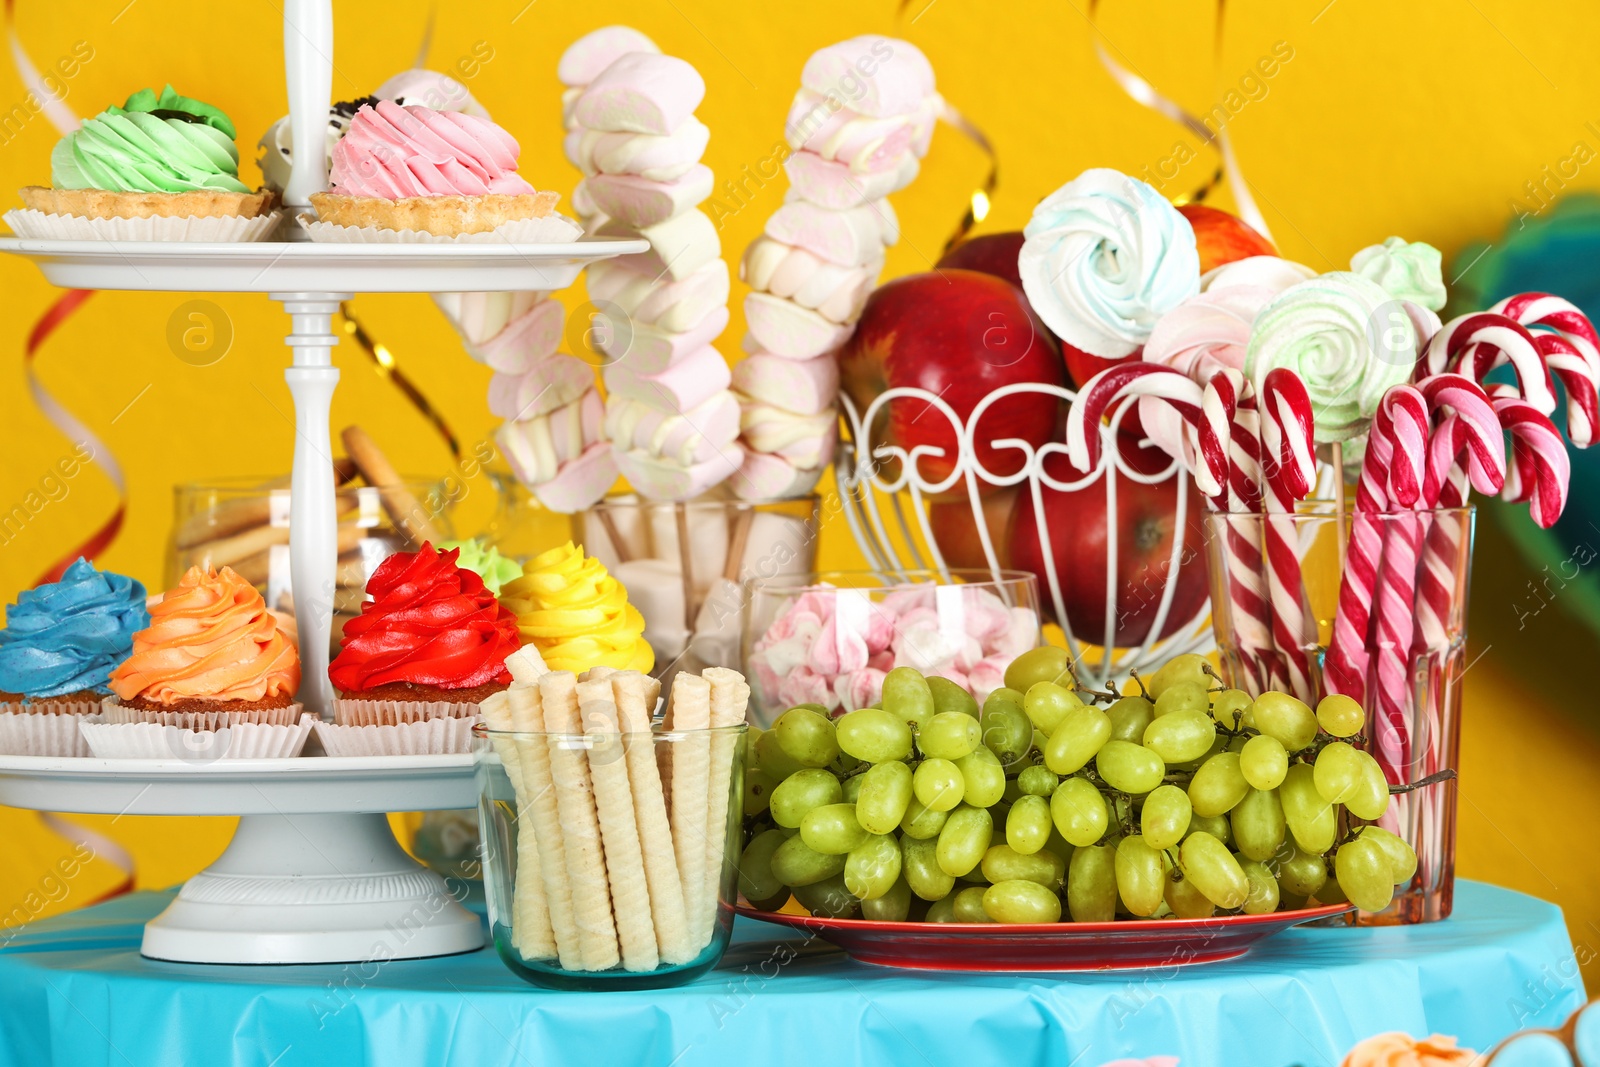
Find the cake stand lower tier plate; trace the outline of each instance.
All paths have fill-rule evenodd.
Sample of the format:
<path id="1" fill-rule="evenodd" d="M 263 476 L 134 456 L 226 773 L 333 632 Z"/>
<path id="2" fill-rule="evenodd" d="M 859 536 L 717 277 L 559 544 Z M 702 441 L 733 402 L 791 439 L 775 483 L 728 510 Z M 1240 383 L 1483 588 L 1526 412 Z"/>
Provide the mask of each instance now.
<path id="1" fill-rule="evenodd" d="M 460 905 L 466 883 L 450 882 L 413 861 L 394 839 L 385 813 L 400 810 L 468 808 L 477 802 L 470 755 L 349 758 L 314 757 L 276 760 L 118 760 L 0 756 L 0 804 L 29 809 L 117 815 L 239 815 L 239 826 L 221 858 L 186 883 L 165 911 L 146 926 L 141 953 L 153 959 L 224 964 L 351 963 L 445 955 L 481 949 L 484 941 L 480 920 Z"/>

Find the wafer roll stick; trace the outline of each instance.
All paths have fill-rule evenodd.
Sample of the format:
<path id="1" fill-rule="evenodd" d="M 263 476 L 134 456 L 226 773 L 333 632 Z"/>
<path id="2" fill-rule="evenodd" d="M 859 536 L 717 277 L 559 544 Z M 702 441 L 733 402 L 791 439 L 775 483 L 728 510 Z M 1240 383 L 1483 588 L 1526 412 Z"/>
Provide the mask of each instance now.
<path id="1" fill-rule="evenodd" d="M 739 738 L 735 731 L 726 731 L 712 736 L 710 747 L 710 776 L 705 840 L 704 893 L 700 912 L 691 920 L 691 933 L 697 943 L 709 942 L 715 924 L 726 852 L 729 847 L 728 814 L 733 767 Z M 706 668 L 701 675 L 710 685 L 710 726 L 714 729 L 736 726 L 744 722 L 750 693 L 749 685 L 738 671 L 722 668 Z"/>
<path id="2" fill-rule="evenodd" d="M 607 970 L 621 962 L 608 885 L 593 789 L 585 752 L 568 742 L 552 741 L 549 753 L 551 777 L 556 799 L 573 907 L 585 970 Z M 582 735 L 575 675 L 566 671 L 551 671 L 542 676 L 538 682 L 546 732 Z"/>
<path id="3" fill-rule="evenodd" d="M 705 906 L 706 883 L 704 876 L 710 764 L 710 738 L 706 731 L 710 725 L 711 707 L 711 685 L 706 679 L 681 671 L 674 679 L 669 713 L 672 731 L 689 731 L 688 736 L 671 744 L 671 828 L 680 880 L 682 884 L 691 945 L 695 952 L 704 948 L 706 941 L 700 939 L 698 918 Z"/>
<path id="4" fill-rule="evenodd" d="M 650 895 L 651 910 L 662 960 L 669 965 L 688 963 L 697 953 L 691 943 L 666 800 L 656 762 L 650 714 L 654 704 L 649 695 L 652 688 L 659 689 L 659 684 L 635 671 L 613 671 L 608 675 L 624 736 L 628 773 Z"/>
<path id="5" fill-rule="evenodd" d="M 340 433 L 347 452 L 368 484 L 377 488 L 384 508 L 399 529 L 419 547 L 424 541 L 436 544 L 445 538 L 428 512 L 404 484 L 401 477 L 368 434 L 358 426 L 351 425 Z"/>
<path id="6" fill-rule="evenodd" d="M 639 832 L 628 775 L 619 714 L 609 679 L 601 678 L 578 683 L 577 690 L 584 733 L 590 742 L 588 757 L 623 968 L 632 972 L 654 970 L 660 962 Z"/>
<path id="7" fill-rule="evenodd" d="M 528 643 L 506 657 L 505 666 L 512 676 L 516 687 L 535 686 L 539 678 L 549 671 L 536 647 Z"/>
<path id="8" fill-rule="evenodd" d="M 522 771 L 522 756 L 515 739 L 501 735 L 514 729 L 508 692 L 494 693 L 480 704 L 482 716 L 491 733 L 491 741 L 513 788 L 517 815 L 516 872 L 511 909 L 512 942 L 526 959 L 550 959 L 558 955 L 539 858 L 540 854 L 533 814 Z"/>
<path id="9" fill-rule="evenodd" d="M 553 787 L 547 740 L 541 735 L 518 739 L 526 800 L 539 847 L 534 855 L 543 885 L 558 959 L 562 969 L 583 970 L 584 960 L 566 868 L 566 856 L 555 791 Z M 544 726 L 539 690 L 535 687 L 513 686 L 507 693 L 512 719 L 512 728 L 519 733 L 543 734 Z"/>

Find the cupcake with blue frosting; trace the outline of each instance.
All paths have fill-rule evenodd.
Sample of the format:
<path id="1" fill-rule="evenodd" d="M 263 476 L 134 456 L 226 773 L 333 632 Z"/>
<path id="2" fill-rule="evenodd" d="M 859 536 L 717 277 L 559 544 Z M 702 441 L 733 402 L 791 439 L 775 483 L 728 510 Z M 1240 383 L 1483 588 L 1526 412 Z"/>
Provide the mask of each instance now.
<path id="1" fill-rule="evenodd" d="M 112 670 L 131 656 L 134 633 L 151 625 L 144 586 L 131 578 L 99 570 L 80 557 L 57 581 L 24 591 L 7 609 L 5 626 L 0 631 L 0 753 L 40 755 L 88 755 L 77 730 L 80 719 L 100 712 Z"/>

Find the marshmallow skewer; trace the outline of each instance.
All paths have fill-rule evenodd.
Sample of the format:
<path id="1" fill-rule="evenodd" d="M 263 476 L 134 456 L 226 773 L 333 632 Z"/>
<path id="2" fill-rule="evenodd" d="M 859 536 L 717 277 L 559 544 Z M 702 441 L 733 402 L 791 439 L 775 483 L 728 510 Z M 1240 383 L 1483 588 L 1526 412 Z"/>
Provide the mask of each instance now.
<path id="1" fill-rule="evenodd" d="M 883 266 L 885 249 L 898 241 L 899 225 L 885 197 L 909 184 L 928 148 L 934 118 L 941 106 L 928 60 L 909 42 L 865 35 L 823 48 L 808 59 L 787 120 L 789 195 L 742 257 L 741 277 L 752 289 L 745 297 L 747 358 L 735 369 L 734 384 L 741 401 L 741 441 L 747 453 L 734 490 L 747 500 L 790 498 L 811 492 L 832 459 L 838 432 L 836 349 L 848 339 Z"/>
<path id="2" fill-rule="evenodd" d="M 729 283 L 715 224 L 697 206 L 713 192 L 712 174 L 700 161 L 709 134 L 693 113 L 705 97 L 705 82 L 688 62 L 665 55 L 645 36 L 625 27 L 608 27 L 581 38 L 563 55 L 558 72 L 567 88 L 567 155 L 585 175 L 573 199 L 590 233 L 648 240 L 650 251 L 593 265 L 588 273 L 590 297 L 624 320 L 599 341 L 613 361 L 601 369 L 608 393 L 605 428 L 616 468 L 640 495 L 653 500 L 686 501 L 716 486 L 739 467 L 737 406 L 727 389 L 730 379 L 726 362 L 711 344 L 726 326 Z"/>

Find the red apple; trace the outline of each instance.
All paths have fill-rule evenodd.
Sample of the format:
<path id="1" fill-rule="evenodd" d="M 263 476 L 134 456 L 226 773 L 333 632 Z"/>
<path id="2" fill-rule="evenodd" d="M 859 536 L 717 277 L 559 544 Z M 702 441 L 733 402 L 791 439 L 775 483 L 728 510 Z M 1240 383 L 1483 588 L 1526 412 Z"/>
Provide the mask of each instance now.
<path id="1" fill-rule="evenodd" d="M 973 516 L 969 500 L 964 495 L 959 499 L 936 501 L 928 509 L 929 524 L 946 565 L 953 568 L 987 569 L 989 565 Z M 1018 487 L 1003 487 L 984 497 L 982 507 L 985 524 L 1000 567 L 1011 568 L 1009 524 L 1015 512 L 1018 496 Z"/>
<path id="2" fill-rule="evenodd" d="M 1151 631 L 1170 571 L 1175 537 L 1182 537 L 1174 595 L 1159 637 L 1169 637 L 1203 610 L 1208 595 L 1202 502 L 1190 479 L 1185 529 L 1176 529 L 1177 482 L 1174 478 L 1151 486 L 1117 476 L 1115 645 L 1139 645 Z M 1076 638 L 1094 645 L 1104 641 L 1107 588 L 1107 475 L 1103 474 L 1088 485 L 1066 493 L 1043 486 L 1043 508 L 1068 622 Z M 1047 613 L 1055 611 L 1039 542 L 1038 517 L 1029 492 L 1021 492 L 1010 539 L 1012 565 L 1037 574 L 1042 604 Z M 1171 461 L 1156 449 L 1140 449 L 1121 439 L 1123 453 L 1135 469 L 1162 470 Z M 1061 454 L 1046 457 L 1045 471 L 1059 483 L 1082 477 Z"/>
<path id="3" fill-rule="evenodd" d="M 1278 252 L 1271 242 L 1237 217 L 1225 211 L 1197 203 L 1189 203 L 1177 208 L 1192 225 L 1196 238 L 1202 273 L 1231 262 L 1254 256 L 1277 256 Z"/>
<path id="4" fill-rule="evenodd" d="M 1018 268 L 1018 258 L 1025 238 L 1021 230 L 972 237 L 948 251 L 938 262 L 935 269 L 960 269 L 977 271 L 1005 279 L 1020 290 L 1022 285 Z M 1079 386 L 1100 371 L 1118 363 L 1140 358 L 1137 351 L 1120 359 L 1107 359 L 1089 354 L 1056 338 L 1061 348 L 1068 374 L 1068 387 Z M 1125 421 L 1125 428 L 1136 429 L 1136 424 Z"/>
<path id="5" fill-rule="evenodd" d="M 889 388 L 914 387 L 938 396 L 964 425 L 985 396 L 1006 385 L 1022 383 L 1065 385 L 1065 370 L 1057 344 L 1028 305 L 1020 289 L 994 276 L 953 268 L 899 278 L 877 289 L 868 299 L 854 334 L 839 352 L 841 386 L 860 413 Z M 1026 394 L 1009 397 L 989 406 L 975 430 L 977 459 L 987 470 L 1003 476 L 1020 470 L 1024 458 L 1015 450 L 995 448 L 996 438 L 1018 438 L 1037 448 L 1054 437 L 1061 404 L 1052 395 Z M 918 458 L 922 478 L 936 483 L 956 468 L 958 433 L 944 413 L 926 401 L 901 397 L 886 404 L 872 434 L 873 443 L 892 443 L 904 449 L 937 448 L 943 454 Z"/>
<path id="6" fill-rule="evenodd" d="M 1018 288 L 1022 288 L 1018 266 L 1019 254 L 1025 239 L 1021 230 L 972 237 L 946 252 L 936 264 L 936 269 L 959 269 L 975 271 L 1003 278 Z"/>

